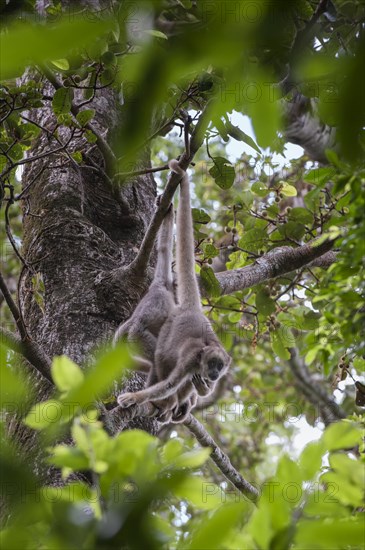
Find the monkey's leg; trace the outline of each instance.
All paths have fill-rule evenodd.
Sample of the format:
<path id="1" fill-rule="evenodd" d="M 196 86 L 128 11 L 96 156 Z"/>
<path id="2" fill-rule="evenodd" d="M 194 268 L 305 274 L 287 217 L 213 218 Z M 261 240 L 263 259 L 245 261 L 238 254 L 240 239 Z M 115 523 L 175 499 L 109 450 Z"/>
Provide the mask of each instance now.
<path id="1" fill-rule="evenodd" d="M 160 401 L 154 402 L 153 403 L 160 411 L 156 416 L 157 420 L 161 423 L 170 423 L 172 418 L 173 410 L 176 407 L 178 402 L 176 394 L 168 398 Z"/>
<path id="2" fill-rule="evenodd" d="M 140 322 L 136 324 L 133 324 L 129 330 L 128 337 L 128 341 L 131 343 L 135 343 L 141 346 L 144 357 L 149 361 L 153 362 L 156 346 L 157 338 L 149 331 L 147 327 L 143 326 Z"/>
<path id="3" fill-rule="evenodd" d="M 178 405 L 173 412 L 172 418 L 172 422 L 177 423 L 183 422 L 188 416 L 191 410 L 195 405 L 197 401 L 197 393 L 195 387 L 189 380 L 178 393 Z"/>

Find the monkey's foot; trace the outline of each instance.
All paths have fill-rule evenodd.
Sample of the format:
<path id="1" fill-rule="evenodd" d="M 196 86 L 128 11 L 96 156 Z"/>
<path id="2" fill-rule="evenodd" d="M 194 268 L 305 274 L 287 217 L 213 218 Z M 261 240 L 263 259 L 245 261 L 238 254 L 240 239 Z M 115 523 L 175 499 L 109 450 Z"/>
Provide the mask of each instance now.
<path id="1" fill-rule="evenodd" d="M 191 409 L 191 408 L 188 403 L 184 403 L 184 404 L 179 407 L 180 408 L 174 409 L 174 411 L 172 417 L 172 422 L 175 423 L 180 423 L 184 421 L 188 416 Z"/>
<path id="2" fill-rule="evenodd" d="M 139 403 L 138 402 L 138 401 L 135 394 L 127 392 L 127 393 L 122 394 L 117 397 L 118 404 L 123 408 L 126 408 L 131 407 Z"/>
<path id="3" fill-rule="evenodd" d="M 165 411 L 161 411 L 156 417 L 157 421 L 161 423 L 170 423 L 171 421 L 172 416 L 172 412 L 171 410 L 167 410 Z"/>

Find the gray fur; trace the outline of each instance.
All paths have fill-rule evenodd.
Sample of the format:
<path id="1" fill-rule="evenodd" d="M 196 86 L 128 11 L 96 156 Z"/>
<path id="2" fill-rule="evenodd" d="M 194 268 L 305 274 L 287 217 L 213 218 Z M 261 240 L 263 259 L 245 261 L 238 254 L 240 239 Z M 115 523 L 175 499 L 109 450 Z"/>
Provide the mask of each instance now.
<path id="1" fill-rule="evenodd" d="M 157 340 L 161 327 L 168 317 L 175 304 L 173 293 L 172 270 L 171 271 L 173 239 L 173 209 L 171 205 L 166 215 L 159 232 L 157 249 L 158 253 L 157 264 L 155 270 L 154 278 L 146 294 L 140 301 L 131 317 L 118 328 L 113 339 L 114 344 L 125 336 L 129 342 L 135 342 L 140 346 L 143 357 L 137 358 L 137 362 L 141 364 L 143 371 L 153 364 Z"/>
<path id="2" fill-rule="evenodd" d="M 174 172 L 182 175 L 177 220 L 177 250 L 176 254 L 178 305 L 171 308 L 168 318 L 162 326 L 157 339 L 153 373 L 158 379 L 149 378 L 146 389 L 133 393 L 126 393 L 119 396 L 118 401 L 123 408 L 151 401 L 163 411 L 159 417 L 166 421 L 182 422 L 196 403 L 197 395 L 209 395 L 213 390 L 218 379 L 222 377 L 230 365 L 231 359 L 222 346 L 214 332 L 212 326 L 202 312 L 199 289 L 195 273 L 193 226 L 191 212 L 189 184 L 186 173 L 179 165 L 175 159 L 168 164 Z"/>

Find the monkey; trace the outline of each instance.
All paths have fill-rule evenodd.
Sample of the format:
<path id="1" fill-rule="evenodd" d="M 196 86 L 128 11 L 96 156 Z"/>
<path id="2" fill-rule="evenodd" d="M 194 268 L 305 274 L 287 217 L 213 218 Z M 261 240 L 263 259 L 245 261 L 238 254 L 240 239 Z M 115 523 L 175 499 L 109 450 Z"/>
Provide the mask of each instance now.
<path id="1" fill-rule="evenodd" d="M 158 235 L 157 254 L 157 262 L 153 280 L 147 292 L 137 306 L 131 317 L 118 328 L 114 335 L 113 344 L 127 335 L 128 342 L 137 341 L 141 347 L 143 357 L 135 357 L 138 368 L 150 374 L 151 383 L 158 380 L 153 371 L 153 364 L 157 339 L 160 330 L 175 304 L 173 292 L 173 285 L 171 263 L 172 265 L 173 232 L 174 218 L 173 207 L 171 204 L 163 221 Z"/>
<path id="2" fill-rule="evenodd" d="M 213 390 L 217 381 L 225 374 L 232 360 L 216 336 L 210 323 L 202 311 L 200 293 L 195 273 L 195 265 L 193 223 L 191 212 L 189 182 L 186 172 L 181 168 L 177 160 L 170 160 L 169 165 L 170 169 L 182 176 L 180 184 L 180 194 L 177 215 L 176 265 L 177 277 L 177 305 L 172 308 L 158 335 L 154 360 L 155 369 L 158 381 L 152 384 L 148 382 L 148 387 L 135 393 L 125 393 L 118 396 L 118 402 L 121 407 L 125 408 L 151 401 L 158 406 L 158 401 L 172 399 L 173 407 L 172 419 L 176 422 L 182 422 L 195 404 L 198 392 L 202 395 L 209 395 Z"/>

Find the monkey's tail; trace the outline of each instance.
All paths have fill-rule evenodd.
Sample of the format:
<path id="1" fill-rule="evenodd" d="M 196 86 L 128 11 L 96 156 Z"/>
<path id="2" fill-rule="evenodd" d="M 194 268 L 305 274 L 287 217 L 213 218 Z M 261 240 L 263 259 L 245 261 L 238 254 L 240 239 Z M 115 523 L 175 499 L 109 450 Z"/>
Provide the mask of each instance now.
<path id="1" fill-rule="evenodd" d="M 177 215 L 177 232 L 176 255 L 177 278 L 178 284 L 177 291 L 179 304 L 185 308 L 200 309 L 200 295 L 195 272 L 195 253 L 193 227 L 193 223 L 191 211 L 189 183 L 188 177 L 186 173 L 180 166 L 177 160 L 171 160 L 168 165 L 172 171 L 181 175 L 182 179 L 180 183 L 180 194 Z"/>
<path id="2" fill-rule="evenodd" d="M 172 271 L 171 267 L 172 263 L 173 235 L 174 214 L 172 204 L 166 214 L 159 232 L 158 239 L 158 249 L 157 264 L 155 270 L 154 281 L 160 281 L 167 287 L 172 284 Z"/>

